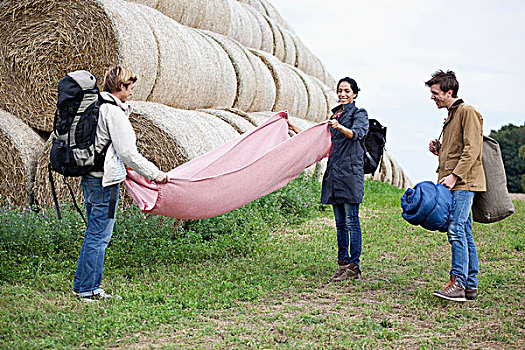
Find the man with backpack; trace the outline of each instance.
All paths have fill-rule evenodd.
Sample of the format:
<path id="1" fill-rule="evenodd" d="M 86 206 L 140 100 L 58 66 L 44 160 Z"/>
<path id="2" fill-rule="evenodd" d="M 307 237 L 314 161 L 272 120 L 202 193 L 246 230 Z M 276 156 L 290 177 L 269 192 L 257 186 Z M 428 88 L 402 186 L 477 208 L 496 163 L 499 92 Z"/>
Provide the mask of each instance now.
<path id="1" fill-rule="evenodd" d="M 441 143 L 438 138 L 429 142 L 429 151 L 439 157 L 438 182 L 450 190 L 457 204 L 447 232 L 448 240 L 451 245 L 452 257 L 452 266 L 449 280 L 441 290 L 434 291 L 433 295 L 442 299 L 454 301 L 474 300 L 477 296 L 477 291 L 479 266 L 477 252 L 472 233 L 471 209 L 475 192 L 481 192 L 486 190 L 485 174 L 482 164 L 483 120 L 481 114 L 458 98 L 457 94 L 459 85 L 454 72 L 440 70 L 435 72 L 425 85 L 430 88 L 431 98 L 436 104 L 438 108 L 445 108 L 449 111 L 442 130 L 443 139 Z"/>
<path id="2" fill-rule="evenodd" d="M 82 177 L 81 183 L 84 196 L 87 216 L 87 225 L 75 275 L 73 287 L 74 293 L 87 302 L 111 298 L 100 286 L 102 278 L 105 251 L 112 235 L 115 220 L 114 216 L 116 209 L 119 185 L 126 177 L 126 171 L 125 164 L 141 175 L 160 184 L 167 183 L 169 179 L 167 174 L 161 171 L 157 167 L 138 152 L 136 145 L 136 136 L 129 120 L 131 109 L 126 103 L 127 99 L 133 94 L 133 90 L 137 77 L 132 71 L 122 66 L 118 66 L 109 70 L 105 77 L 103 91 L 100 95 L 101 101 L 95 139 L 95 152 L 100 153 L 106 152 L 103 161 L 103 168 L 99 170 L 95 169 Z"/>

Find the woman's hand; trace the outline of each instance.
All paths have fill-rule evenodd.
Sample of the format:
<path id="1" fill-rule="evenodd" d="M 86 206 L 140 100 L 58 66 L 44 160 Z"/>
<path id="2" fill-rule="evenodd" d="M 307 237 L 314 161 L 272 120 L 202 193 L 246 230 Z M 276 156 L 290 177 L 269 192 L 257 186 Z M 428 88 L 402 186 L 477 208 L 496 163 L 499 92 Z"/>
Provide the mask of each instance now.
<path id="1" fill-rule="evenodd" d="M 164 184 L 168 182 L 169 180 L 169 178 L 168 174 L 161 171 L 160 171 L 158 175 L 154 180 L 155 183 L 160 184 Z"/>
<path id="2" fill-rule="evenodd" d="M 291 123 L 289 119 L 287 118 L 286 120 L 288 125 L 288 129 L 296 133 L 297 134 L 301 132 L 301 129 L 300 129 L 292 123 Z"/>
<path id="3" fill-rule="evenodd" d="M 337 130 L 341 130 L 342 126 L 341 123 L 340 125 L 336 119 L 331 119 L 330 121 L 329 119 L 329 124 L 333 129 Z"/>

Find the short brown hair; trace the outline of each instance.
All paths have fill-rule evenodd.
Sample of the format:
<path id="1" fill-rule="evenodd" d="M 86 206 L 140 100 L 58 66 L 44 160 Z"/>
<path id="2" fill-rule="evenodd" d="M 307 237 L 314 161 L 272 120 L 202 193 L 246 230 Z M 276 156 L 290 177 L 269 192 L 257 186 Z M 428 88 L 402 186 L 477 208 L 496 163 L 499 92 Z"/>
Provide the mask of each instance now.
<path id="1" fill-rule="evenodd" d="M 106 73 L 104 83 L 103 90 L 111 93 L 115 92 L 120 91 L 122 84 L 127 88 L 128 85 L 137 81 L 137 76 L 129 69 L 123 66 L 119 65 L 113 68 L 112 68 Z"/>
<path id="2" fill-rule="evenodd" d="M 452 90 L 452 97 L 457 98 L 457 94 L 459 89 L 459 83 L 454 72 L 449 70 L 446 73 L 442 70 L 438 70 L 432 74 L 432 78 L 424 83 L 426 86 L 431 87 L 432 85 L 439 84 L 440 88 L 443 92 L 448 92 L 446 91 Z"/>

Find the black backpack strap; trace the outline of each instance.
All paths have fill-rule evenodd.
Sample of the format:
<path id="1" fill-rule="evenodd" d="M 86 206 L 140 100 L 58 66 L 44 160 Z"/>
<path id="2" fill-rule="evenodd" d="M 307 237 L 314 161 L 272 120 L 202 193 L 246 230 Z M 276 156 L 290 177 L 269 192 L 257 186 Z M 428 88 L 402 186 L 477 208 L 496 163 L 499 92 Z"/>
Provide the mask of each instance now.
<path id="1" fill-rule="evenodd" d="M 118 184 L 114 184 L 116 185 L 111 185 L 110 199 L 108 211 L 108 219 L 114 219 L 115 217 L 116 208 L 117 200 L 119 192 L 118 190 L 119 188 Z"/>
<path id="2" fill-rule="evenodd" d="M 76 200 L 72 189 L 68 182 L 67 183 L 66 178 L 67 177 L 63 176 L 63 181 L 67 187 L 71 196 L 72 199 L 75 207 L 81 216 L 85 224 L 87 225 L 87 222 Z"/>
<path id="3" fill-rule="evenodd" d="M 61 220 L 61 214 L 57 197 L 56 193 L 55 186 L 52 174 L 51 163 L 48 163 L 48 168 L 49 178 L 51 189 L 53 199 L 55 206 L 57 212 L 58 220 Z"/>

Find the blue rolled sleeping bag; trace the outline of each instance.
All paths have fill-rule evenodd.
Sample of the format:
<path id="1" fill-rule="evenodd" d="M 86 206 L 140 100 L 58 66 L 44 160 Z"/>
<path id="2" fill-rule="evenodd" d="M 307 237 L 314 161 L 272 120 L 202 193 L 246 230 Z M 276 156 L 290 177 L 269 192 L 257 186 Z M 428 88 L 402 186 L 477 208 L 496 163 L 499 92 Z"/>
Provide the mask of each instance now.
<path id="1" fill-rule="evenodd" d="M 455 210 L 456 202 L 452 195 L 451 191 L 440 184 L 435 184 L 430 181 L 424 181 L 411 188 L 407 189 L 401 199 L 401 206 L 403 210 L 402 217 L 408 222 L 413 225 L 419 225 L 428 230 L 446 232 Z"/>

